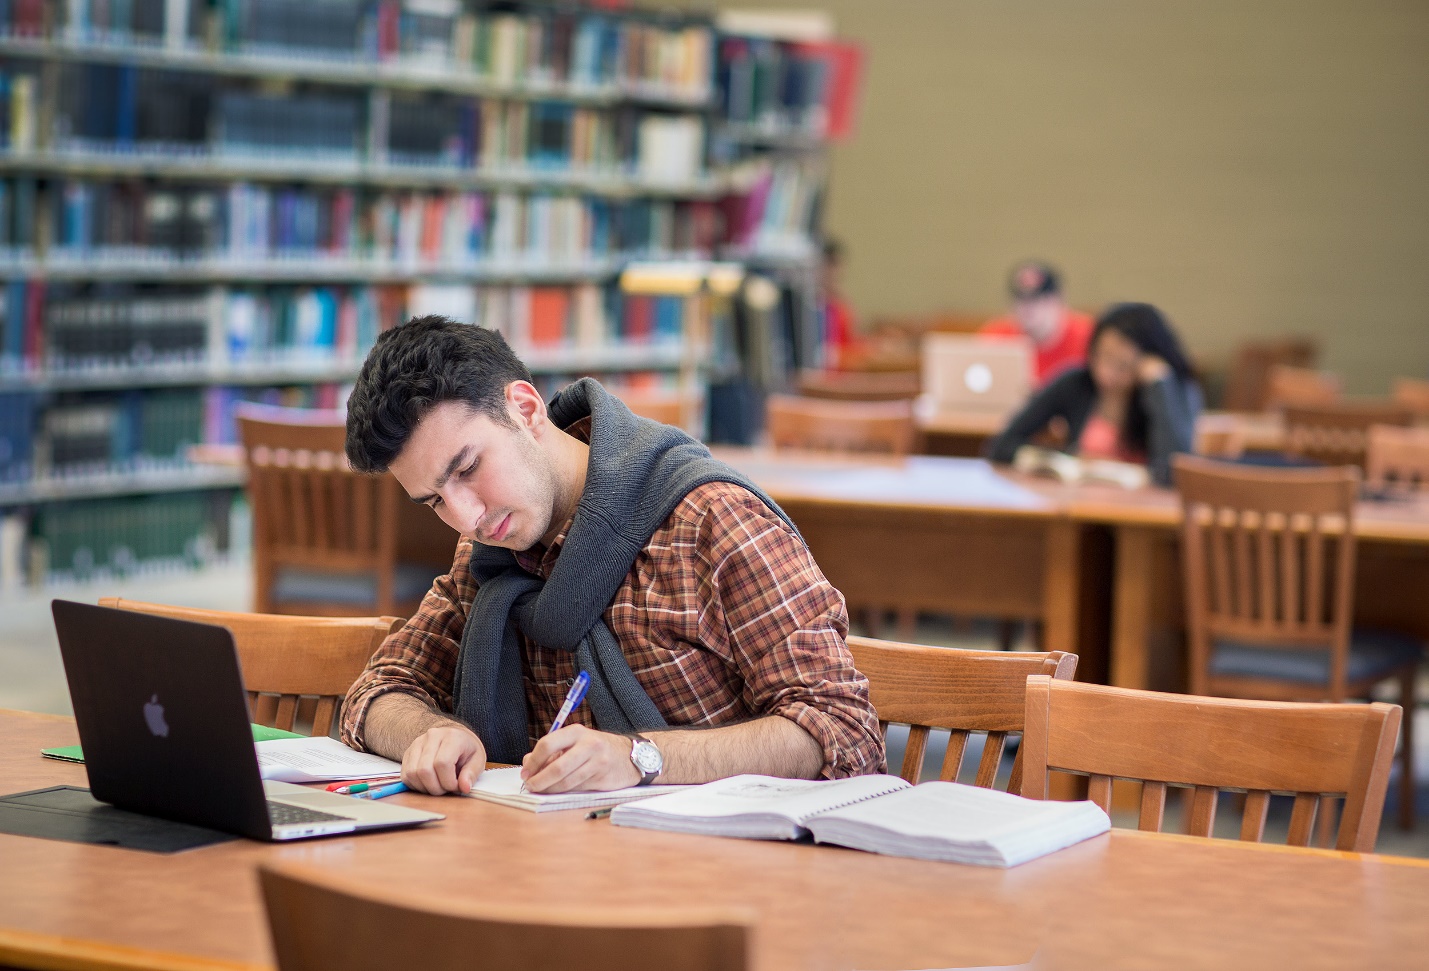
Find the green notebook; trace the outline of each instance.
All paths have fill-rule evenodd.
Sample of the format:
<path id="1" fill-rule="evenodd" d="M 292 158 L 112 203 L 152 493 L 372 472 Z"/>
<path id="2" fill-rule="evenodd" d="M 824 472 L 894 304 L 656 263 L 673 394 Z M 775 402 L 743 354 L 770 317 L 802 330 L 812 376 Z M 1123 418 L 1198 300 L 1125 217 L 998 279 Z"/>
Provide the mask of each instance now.
<path id="1" fill-rule="evenodd" d="M 84 763 L 84 757 L 80 745 L 42 749 L 41 753 L 44 757 L 72 763 Z M 304 737 L 299 734 L 256 724 L 251 725 L 254 742 L 286 738 L 295 738 Z"/>

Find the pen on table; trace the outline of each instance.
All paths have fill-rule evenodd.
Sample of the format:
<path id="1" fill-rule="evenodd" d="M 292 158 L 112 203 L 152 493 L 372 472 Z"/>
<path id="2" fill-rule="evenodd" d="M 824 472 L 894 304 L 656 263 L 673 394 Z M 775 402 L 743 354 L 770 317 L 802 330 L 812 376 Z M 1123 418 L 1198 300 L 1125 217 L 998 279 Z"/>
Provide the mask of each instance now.
<path id="1" fill-rule="evenodd" d="M 392 784 L 375 788 L 369 788 L 365 791 L 353 794 L 353 798 L 370 799 L 378 799 L 408 791 L 408 787 L 403 782 L 397 782 Z"/>
<path id="2" fill-rule="evenodd" d="M 594 810 L 587 813 L 585 818 L 588 820 L 595 820 L 607 817 L 611 814 L 612 806 Z"/>
<path id="3" fill-rule="evenodd" d="M 582 701 L 590 685 L 590 675 L 582 669 L 574 680 L 554 721 L 548 734 L 553 733 L 561 728 L 571 713 Z M 523 780 L 520 789 L 523 793 L 527 791 L 526 784 Z"/>

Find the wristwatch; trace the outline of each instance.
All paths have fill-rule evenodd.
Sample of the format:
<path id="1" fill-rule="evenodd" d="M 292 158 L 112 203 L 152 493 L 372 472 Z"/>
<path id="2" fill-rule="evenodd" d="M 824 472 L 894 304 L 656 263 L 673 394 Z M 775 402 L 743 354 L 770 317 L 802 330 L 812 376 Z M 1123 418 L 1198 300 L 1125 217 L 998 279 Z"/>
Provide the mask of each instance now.
<path id="1" fill-rule="evenodd" d="M 632 763 L 642 775 L 639 785 L 649 785 L 663 772 L 663 756 L 654 742 L 640 735 L 632 735 L 632 748 L 630 758 Z"/>

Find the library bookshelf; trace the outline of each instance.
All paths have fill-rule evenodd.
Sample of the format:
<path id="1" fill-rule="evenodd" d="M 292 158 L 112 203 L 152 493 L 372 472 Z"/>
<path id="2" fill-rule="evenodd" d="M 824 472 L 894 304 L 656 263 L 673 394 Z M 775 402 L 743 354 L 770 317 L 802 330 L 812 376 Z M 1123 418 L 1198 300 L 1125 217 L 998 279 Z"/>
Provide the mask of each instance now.
<path id="1" fill-rule="evenodd" d="M 547 392 L 588 373 L 620 390 L 662 392 L 704 402 L 709 380 L 745 372 L 730 299 L 715 313 L 707 294 L 629 293 L 619 284 L 626 266 L 736 259 L 780 281 L 792 323 L 760 338 L 791 341 L 788 353 L 751 355 L 787 368 L 818 360 L 815 258 L 830 66 L 777 41 L 727 42 L 710 19 L 606 3 L 458 0 L 12 0 L 0 3 L 0 587 L 199 563 L 225 551 L 230 517 L 242 517 L 240 471 L 189 462 L 192 446 L 232 443 L 235 407 L 244 400 L 337 408 L 377 333 L 417 314 L 441 313 L 501 329 Z M 781 374 L 763 364 L 756 382 L 779 385 Z"/>

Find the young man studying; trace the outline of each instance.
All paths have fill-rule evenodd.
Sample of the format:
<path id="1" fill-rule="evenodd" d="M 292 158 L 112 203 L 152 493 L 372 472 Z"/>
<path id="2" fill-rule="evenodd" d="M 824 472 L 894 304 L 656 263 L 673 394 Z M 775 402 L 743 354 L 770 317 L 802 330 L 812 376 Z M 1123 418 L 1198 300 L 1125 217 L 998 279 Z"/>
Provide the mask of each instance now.
<path id="1" fill-rule="evenodd" d="M 385 641 L 346 697 L 342 730 L 348 744 L 402 760 L 404 783 L 427 793 L 467 792 L 487 761 L 520 763 L 533 792 L 613 789 L 655 781 L 693 784 L 742 773 L 828 779 L 882 770 L 885 754 L 866 679 L 856 671 L 846 645 L 847 617 L 843 598 L 825 579 L 793 526 L 760 490 L 679 430 L 637 417 L 593 380 L 578 381 L 546 403 L 531 383 L 530 374 L 496 332 L 438 317 L 423 317 L 381 335 L 364 365 L 348 404 L 346 452 L 354 469 L 391 472 L 413 500 L 428 505 L 461 535 L 451 573 L 436 580 L 415 617 Z M 584 669 L 593 679 L 586 700 L 558 731 L 547 733 L 576 674 Z"/>

